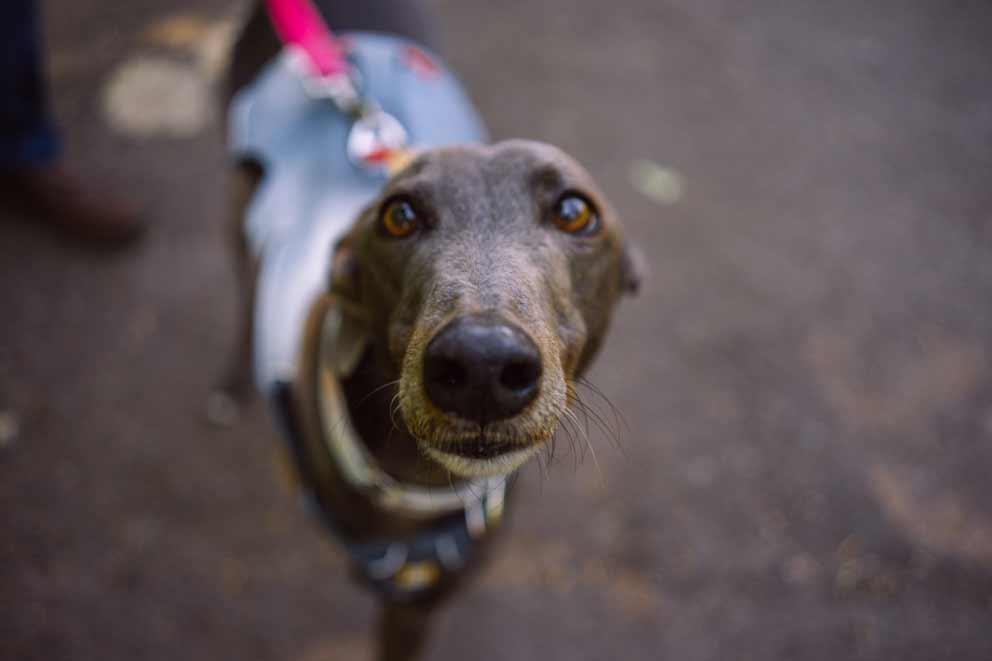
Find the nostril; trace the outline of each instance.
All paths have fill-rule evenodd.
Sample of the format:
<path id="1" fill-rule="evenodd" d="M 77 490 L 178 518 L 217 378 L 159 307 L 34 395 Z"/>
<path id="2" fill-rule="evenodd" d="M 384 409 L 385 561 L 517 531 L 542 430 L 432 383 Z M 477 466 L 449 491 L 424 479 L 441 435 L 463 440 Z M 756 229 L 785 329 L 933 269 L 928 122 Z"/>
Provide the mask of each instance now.
<path id="1" fill-rule="evenodd" d="M 505 388 L 512 391 L 519 391 L 524 390 L 534 385 L 537 381 L 540 375 L 540 367 L 538 363 L 527 360 L 520 360 L 507 363 L 502 370 L 500 374 L 500 384 Z"/>
<path id="2" fill-rule="evenodd" d="M 452 389 L 466 386 L 468 378 L 465 368 L 456 361 L 448 358 L 439 358 L 431 362 L 430 369 L 429 380 L 438 385 L 443 387 Z"/>

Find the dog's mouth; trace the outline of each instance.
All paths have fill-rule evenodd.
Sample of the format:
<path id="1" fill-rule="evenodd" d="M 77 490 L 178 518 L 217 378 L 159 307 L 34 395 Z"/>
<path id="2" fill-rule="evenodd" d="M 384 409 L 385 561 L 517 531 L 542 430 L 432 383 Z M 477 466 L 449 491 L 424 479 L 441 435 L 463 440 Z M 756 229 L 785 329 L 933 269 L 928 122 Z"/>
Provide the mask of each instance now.
<path id="1" fill-rule="evenodd" d="M 482 460 L 494 459 L 495 458 L 520 448 L 509 443 L 496 441 L 497 442 L 490 442 L 481 437 L 478 439 L 453 445 L 446 449 L 448 453 L 467 459 Z"/>
<path id="2" fill-rule="evenodd" d="M 539 449 L 541 443 L 530 443 L 525 445 L 485 438 L 481 434 L 479 437 L 439 446 L 425 444 L 422 449 L 427 456 L 454 474 L 466 477 L 494 477 L 509 474 L 527 462 Z"/>

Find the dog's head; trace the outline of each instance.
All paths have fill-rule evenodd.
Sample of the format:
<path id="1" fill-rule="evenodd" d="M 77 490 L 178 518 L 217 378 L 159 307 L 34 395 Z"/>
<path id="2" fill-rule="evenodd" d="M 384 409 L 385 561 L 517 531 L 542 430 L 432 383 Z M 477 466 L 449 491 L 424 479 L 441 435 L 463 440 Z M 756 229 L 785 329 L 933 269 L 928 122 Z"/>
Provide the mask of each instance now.
<path id="1" fill-rule="evenodd" d="M 346 315 L 337 352 L 345 371 L 368 346 L 399 385 L 399 404 L 406 426 L 424 453 L 456 475 L 468 477 L 508 473 L 521 465 L 552 437 L 569 403 L 572 384 L 598 350 L 619 296 L 638 287 L 635 263 L 624 244 L 618 219 L 585 170 L 559 149 L 535 142 L 513 141 L 494 145 L 448 148 L 423 153 L 392 178 L 335 250 L 332 287 Z"/>

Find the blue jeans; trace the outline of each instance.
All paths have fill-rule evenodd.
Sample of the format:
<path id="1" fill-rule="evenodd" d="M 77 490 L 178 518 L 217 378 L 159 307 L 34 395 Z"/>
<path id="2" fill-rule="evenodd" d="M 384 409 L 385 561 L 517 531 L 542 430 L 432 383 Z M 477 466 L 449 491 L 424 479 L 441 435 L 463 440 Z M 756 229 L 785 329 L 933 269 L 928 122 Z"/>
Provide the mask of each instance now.
<path id="1" fill-rule="evenodd" d="M 0 0 L 0 168 L 36 167 L 48 165 L 55 159 L 59 151 L 59 141 L 49 111 L 47 94 L 42 69 L 39 11 L 36 0 Z"/>

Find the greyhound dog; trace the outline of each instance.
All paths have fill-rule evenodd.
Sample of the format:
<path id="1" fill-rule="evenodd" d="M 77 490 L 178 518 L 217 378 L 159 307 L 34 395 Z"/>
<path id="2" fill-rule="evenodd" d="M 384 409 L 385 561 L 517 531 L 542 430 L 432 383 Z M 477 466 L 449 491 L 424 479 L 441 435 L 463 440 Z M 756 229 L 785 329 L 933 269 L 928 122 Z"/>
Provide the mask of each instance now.
<path id="1" fill-rule="evenodd" d="M 231 182 L 231 228 L 243 301 L 241 339 L 223 389 L 237 400 L 259 388 L 271 405 L 295 462 L 305 498 L 349 556 L 358 577 L 382 597 L 378 652 L 385 661 L 421 659 L 432 613 L 478 562 L 503 511 L 508 476 L 546 447 L 576 403 L 575 384 L 600 348 L 619 297 L 638 288 L 638 269 L 613 210 L 587 172 L 563 151 L 549 145 L 519 140 L 487 144 L 482 125 L 460 87 L 431 51 L 435 39 L 426 13 L 414 2 L 367 0 L 361 3 L 317 2 L 320 12 L 341 35 L 363 90 L 404 124 L 417 153 L 389 177 L 362 167 L 348 156 L 350 119 L 309 94 L 260 6 L 247 21 L 235 46 L 228 81 L 229 134 L 235 158 Z"/>

